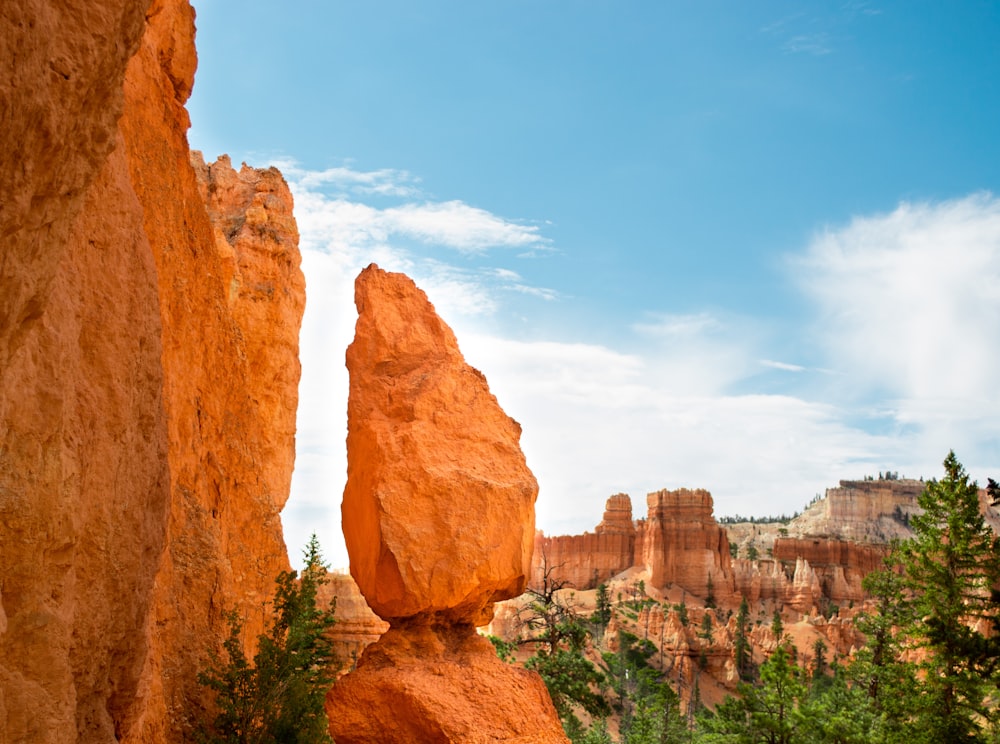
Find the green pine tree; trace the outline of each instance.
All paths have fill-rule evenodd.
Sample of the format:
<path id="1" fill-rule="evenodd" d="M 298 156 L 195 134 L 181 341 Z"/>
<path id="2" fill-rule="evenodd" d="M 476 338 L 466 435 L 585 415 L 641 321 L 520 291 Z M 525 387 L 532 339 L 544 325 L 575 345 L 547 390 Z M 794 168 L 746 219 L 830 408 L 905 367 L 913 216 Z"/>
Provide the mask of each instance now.
<path id="1" fill-rule="evenodd" d="M 996 697 L 1000 642 L 994 630 L 998 627 L 998 607 L 994 590 L 1000 583 L 1000 542 L 985 522 L 980 507 L 977 483 L 970 479 L 953 451 L 944 460 L 945 477 L 928 482 L 917 503 L 924 512 L 911 518 L 914 537 L 900 545 L 896 555 L 903 568 L 903 587 L 913 606 L 907 636 L 926 652 L 920 665 L 923 683 L 913 712 L 919 727 L 934 741 L 986 742 L 986 729 L 997 721 Z"/>
<path id="2" fill-rule="evenodd" d="M 235 611 L 228 615 L 230 634 L 224 645 L 229 663 L 216 659 L 212 667 L 199 675 L 199 682 L 214 692 L 217 714 L 212 722 L 202 727 L 199 739 L 206 744 L 269 744 L 278 742 L 292 744 L 330 744 L 331 740 L 324 708 L 326 694 L 334 679 L 335 659 L 327 632 L 334 623 L 334 605 L 324 608 L 317 606 L 317 590 L 327 579 L 317 538 L 313 535 L 304 553 L 305 565 L 300 578 L 295 572 L 283 572 L 277 577 L 274 601 L 274 616 L 267 631 L 258 637 L 258 649 L 251 664 L 244 654 L 241 623 Z"/>

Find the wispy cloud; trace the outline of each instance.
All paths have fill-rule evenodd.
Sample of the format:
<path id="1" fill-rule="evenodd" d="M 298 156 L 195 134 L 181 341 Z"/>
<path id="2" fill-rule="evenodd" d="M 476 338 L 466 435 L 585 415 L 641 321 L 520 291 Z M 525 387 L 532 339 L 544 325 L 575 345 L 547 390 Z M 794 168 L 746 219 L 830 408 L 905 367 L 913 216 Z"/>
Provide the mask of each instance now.
<path id="1" fill-rule="evenodd" d="M 337 167 L 319 171 L 303 171 L 294 167 L 288 173 L 289 177 L 295 178 L 302 188 L 313 189 L 323 187 L 332 187 L 336 191 L 346 194 L 372 195 L 406 197 L 419 196 L 418 180 L 405 171 L 386 169 L 371 171 L 358 171 L 345 167 Z"/>
<path id="2" fill-rule="evenodd" d="M 650 320 L 636 323 L 632 327 L 638 332 L 647 336 L 665 338 L 693 337 L 723 330 L 724 326 L 721 320 L 709 313 L 704 312 L 693 314 L 652 314 Z"/>
<path id="3" fill-rule="evenodd" d="M 760 362 L 762 366 L 783 371 L 793 372 L 798 373 L 806 370 L 806 368 L 800 365 L 799 365 L 766 359 L 762 359 Z"/>
<path id="4" fill-rule="evenodd" d="M 543 235 L 538 225 L 507 219 L 459 200 L 437 201 L 411 198 L 420 195 L 413 185 L 418 181 L 402 171 L 386 170 L 363 172 L 342 168 L 329 169 L 321 172 L 305 171 L 288 162 L 284 165 L 296 202 L 296 212 L 303 227 L 301 231 L 311 247 L 341 249 L 352 247 L 360 249 L 374 243 L 386 243 L 392 240 L 413 240 L 453 250 L 465 255 L 483 255 L 493 249 L 528 249 L 540 251 L 549 249 L 552 241 Z M 388 206 L 376 206 L 364 196 L 399 197 L 403 202 Z M 331 184 L 338 187 L 331 193 L 323 187 Z"/>
<path id="5" fill-rule="evenodd" d="M 820 32 L 822 33 L 804 34 L 798 34 L 791 37 L 786 40 L 783 45 L 783 49 L 788 53 L 795 54 L 802 53 L 814 56 L 824 56 L 830 54 L 833 50 L 829 34 Z"/>

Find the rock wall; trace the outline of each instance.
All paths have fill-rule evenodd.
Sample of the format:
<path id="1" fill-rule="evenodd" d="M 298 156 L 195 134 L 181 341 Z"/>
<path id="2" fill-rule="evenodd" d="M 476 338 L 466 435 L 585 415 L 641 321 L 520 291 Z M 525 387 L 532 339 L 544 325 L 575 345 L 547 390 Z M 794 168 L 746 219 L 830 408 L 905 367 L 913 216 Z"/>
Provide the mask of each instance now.
<path id="1" fill-rule="evenodd" d="M 226 631 L 221 612 L 234 607 L 245 617 L 250 634 L 259 631 L 277 572 L 288 567 L 278 515 L 288 493 L 293 456 L 298 373 L 297 338 L 304 295 L 290 197 L 275 172 L 233 174 L 224 161 L 199 184 L 187 150 L 185 105 L 195 69 L 193 11 L 184 0 L 78 3 L 28 0 L 0 8 L 1 58 L 11 60 L 0 101 L 0 194 L 0 233 L 4 242 L 0 276 L 0 707 L 0 742 L 166 742 L 187 740 L 205 697 L 194 676 Z M 211 216 L 202 199 L 211 192 Z"/>
<path id="2" fill-rule="evenodd" d="M 318 604 L 325 606 L 334 598 L 336 602 L 336 622 L 330 631 L 330 635 L 341 672 L 345 674 L 354 669 L 365 648 L 374 643 L 389 629 L 389 624 L 377 616 L 368 605 L 355 582 L 349 574 L 327 573 L 328 582 L 321 586 L 318 593 Z"/>
<path id="3" fill-rule="evenodd" d="M 633 567 L 648 571 L 651 585 L 659 589 L 675 584 L 700 597 L 707 596 L 709 580 L 716 598 L 726 600 L 732 596 L 735 587 L 726 532 L 714 521 L 712 496 L 706 491 L 682 489 L 676 491 L 662 490 L 647 495 L 647 518 L 633 522 L 630 498 L 622 493 L 609 498 L 603 519 L 594 532 L 581 535 L 548 537 L 539 533 L 536 537 L 531 577 L 533 586 L 540 587 L 543 575 L 547 569 L 552 578 L 581 590 L 591 589 L 619 573 Z"/>
<path id="4" fill-rule="evenodd" d="M 608 499 L 603 519 L 594 532 L 581 535 L 547 537 L 539 531 L 535 536 L 531 580 L 533 586 L 541 586 L 546 572 L 573 587 L 584 589 L 595 587 L 633 564 L 635 559 L 636 529 L 632 519 L 631 499 L 625 494 L 616 494 Z"/>

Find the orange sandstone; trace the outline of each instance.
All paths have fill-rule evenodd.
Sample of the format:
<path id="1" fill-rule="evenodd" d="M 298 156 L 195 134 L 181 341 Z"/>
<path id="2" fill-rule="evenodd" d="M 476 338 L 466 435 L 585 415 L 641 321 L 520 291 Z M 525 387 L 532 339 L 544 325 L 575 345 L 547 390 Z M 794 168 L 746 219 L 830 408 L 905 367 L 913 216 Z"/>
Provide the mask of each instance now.
<path id="1" fill-rule="evenodd" d="M 537 486 L 519 447 L 520 426 L 502 411 L 481 373 L 465 363 L 452 331 L 437 315 L 424 293 L 402 274 L 387 273 L 373 265 L 364 270 L 356 281 L 357 326 L 355 339 L 346 353 L 351 382 L 348 409 L 348 478 L 343 500 L 343 527 L 353 575 L 373 611 L 391 621 L 420 614 L 445 614 L 456 621 L 486 624 L 493 603 L 522 593 L 531 559 Z"/>
<path id="2" fill-rule="evenodd" d="M 195 67 L 193 10 L 185 0 L 66 2 L 62 0 L 25 0 L 0 6 L 0 46 L 17 51 L 0 89 L 0 233 L 4 241 L 0 273 L 0 705 L 0 742 L 178 742 L 187 740 L 205 696 L 195 675 L 227 632 L 221 613 L 232 607 L 245 617 L 250 633 L 260 630 L 277 571 L 288 567 L 278 514 L 288 494 L 293 456 L 298 373 L 297 338 L 304 293 L 289 199 L 275 172 L 243 172 L 206 207 L 186 143 L 187 101 Z M 216 175 L 228 184 L 234 179 L 223 162 Z"/>
<path id="3" fill-rule="evenodd" d="M 520 595 L 530 566 L 537 486 L 519 448 L 520 427 L 503 412 L 480 373 L 465 364 L 454 336 L 419 289 L 404 275 L 385 273 L 372 264 L 356 281 L 357 334 L 346 356 L 351 379 L 348 409 L 348 480 L 343 499 L 343 522 L 353 575 L 370 606 L 391 624 L 387 633 L 365 650 L 355 670 L 337 682 L 326 699 L 332 737 L 340 743 L 479 742 L 565 743 L 567 739 L 540 676 L 500 662 L 491 644 L 474 631 L 492 616 L 493 602 Z"/>

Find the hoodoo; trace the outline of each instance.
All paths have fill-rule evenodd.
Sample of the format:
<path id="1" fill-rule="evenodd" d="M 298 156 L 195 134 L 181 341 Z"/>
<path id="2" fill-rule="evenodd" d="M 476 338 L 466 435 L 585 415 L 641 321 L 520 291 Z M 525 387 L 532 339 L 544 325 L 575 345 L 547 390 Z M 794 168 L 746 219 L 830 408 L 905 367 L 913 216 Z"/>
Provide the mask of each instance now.
<path id="1" fill-rule="evenodd" d="M 522 593 L 530 567 L 537 486 L 519 447 L 520 426 L 502 411 L 481 373 L 466 364 L 451 330 L 438 316 L 424 294 L 404 275 L 385 272 L 372 264 L 356 281 L 357 328 L 347 355 L 350 383 L 348 411 L 348 478 L 343 501 L 343 524 L 353 575 L 372 609 L 391 624 L 390 630 L 361 656 L 356 670 L 336 684 L 326 699 L 332 734 L 337 742 L 566 742 L 565 735 L 538 674 L 504 664 L 474 628 L 491 619 L 493 603 Z"/>

